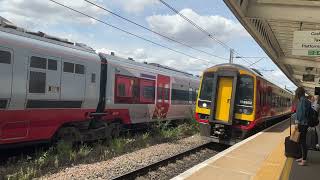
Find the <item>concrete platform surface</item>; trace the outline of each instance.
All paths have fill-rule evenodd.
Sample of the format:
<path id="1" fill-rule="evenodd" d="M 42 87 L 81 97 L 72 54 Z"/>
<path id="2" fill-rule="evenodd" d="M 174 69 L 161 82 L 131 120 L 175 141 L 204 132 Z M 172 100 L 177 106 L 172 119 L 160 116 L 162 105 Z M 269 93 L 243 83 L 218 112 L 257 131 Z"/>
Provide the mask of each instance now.
<path id="1" fill-rule="evenodd" d="M 308 166 L 300 166 L 296 163 L 298 162 L 293 161 L 289 180 L 320 180 L 320 152 L 318 151 L 309 151 L 308 154 Z"/>
<path id="2" fill-rule="evenodd" d="M 268 180 L 273 179 L 279 179 L 281 175 L 286 159 L 284 155 L 284 138 L 289 135 L 289 120 L 286 120 L 244 140 L 240 142 L 220 153 L 181 174 L 172 180 L 179 180 L 183 179 L 190 180 L 236 180 L 264 179 Z"/>

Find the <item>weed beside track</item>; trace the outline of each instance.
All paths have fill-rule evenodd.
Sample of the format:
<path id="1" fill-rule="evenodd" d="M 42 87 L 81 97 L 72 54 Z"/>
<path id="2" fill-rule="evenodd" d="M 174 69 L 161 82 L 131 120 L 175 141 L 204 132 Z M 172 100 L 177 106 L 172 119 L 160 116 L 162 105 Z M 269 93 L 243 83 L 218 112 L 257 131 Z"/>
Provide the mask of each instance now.
<path id="1" fill-rule="evenodd" d="M 46 150 L 38 149 L 33 156 L 26 156 L 22 155 L 17 157 L 10 158 L 4 165 L 0 166 L 0 179 L 31 179 L 36 177 L 40 177 L 48 173 L 53 173 L 65 168 L 83 163 L 92 163 L 107 160 L 120 155 L 138 150 L 150 146 L 161 143 L 175 141 L 198 133 L 198 128 L 197 124 L 193 119 L 183 124 L 173 126 L 168 122 L 159 121 L 151 125 L 149 129 L 143 133 L 135 135 L 126 135 L 107 142 L 101 141 L 78 145 L 77 147 L 73 147 L 70 145 L 60 141 L 56 146 L 53 146 Z"/>

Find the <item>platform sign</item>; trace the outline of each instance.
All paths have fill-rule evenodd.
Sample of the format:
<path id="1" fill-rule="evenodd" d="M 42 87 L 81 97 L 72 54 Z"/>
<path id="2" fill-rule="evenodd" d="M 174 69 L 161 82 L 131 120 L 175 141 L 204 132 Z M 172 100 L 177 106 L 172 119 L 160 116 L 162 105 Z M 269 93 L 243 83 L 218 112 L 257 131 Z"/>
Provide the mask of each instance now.
<path id="1" fill-rule="evenodd" d="M 292 55 L 303 56 L 320 56 L 320 31 L 295 31 L 294 34 L 293 38 L 293 42 Z"/>

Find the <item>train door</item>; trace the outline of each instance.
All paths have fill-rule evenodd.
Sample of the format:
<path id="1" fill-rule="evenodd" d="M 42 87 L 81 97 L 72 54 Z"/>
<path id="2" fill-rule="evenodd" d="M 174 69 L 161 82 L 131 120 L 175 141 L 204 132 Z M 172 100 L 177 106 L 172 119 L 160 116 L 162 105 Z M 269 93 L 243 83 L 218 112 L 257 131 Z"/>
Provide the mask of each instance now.
<path id="1" fill-rule="evenodd" d="M 156 103 L 155 112 L 154 110 L 153 118 L 159 118 L 157 119 L 165 118 L 167 117 L 168 109 L 169 111 L 170 99 L 170 76 L 158 75 L 157 80 L 157 92 Z"/>
<path id="2" fill-rule="evenodd" d="M 11 50 L 4 48 L 0 48 L 0 93 L 0 111 L 1 109 L 5 109 L 7 108 L 11 98 L 12 86 L 13 66 L 13 54 Z"/>
<path id="3" fill-rule="evenodd" d="M 80 108 L 84 100 L 86 87 L 85 85 L 86 81 L 85 72 L 85 66 L 82 64 L 74 63 L 73 61 L 64 59 L 63 62 L 62 66 L 61 85 L 61 99 L 62 101 L 66 101 L 70 103 L 69 108 Z"/>
<path id="4" fill-rule="evenodd" d="M 211 112 L 210 121 L 212 122 L 226 124 L 232 124 L 232 119 L 233 121 L 234 114 L 233 110 L 234 110 L 235 95 L 238 75 L 237 72 L 230 71 L 230 72 L 223 71 L 221 72 L 217 72 L 214 78 L 214 82 L 213 84 L 214 88 L 212 93 L 212 102 L 215 102 L 215 105 L 211 107 Z"/>
<path id="5" fill-rule="evenodd" d="M 232 91 L 232 85 L 233 79 L 228 77 L 220 77 L 218 81 L 218 86 L 217 99 L 216 110 L 215 119 L 218 120 L 222 121 L 227 122 L 229 121 L 231 101 Z"/>

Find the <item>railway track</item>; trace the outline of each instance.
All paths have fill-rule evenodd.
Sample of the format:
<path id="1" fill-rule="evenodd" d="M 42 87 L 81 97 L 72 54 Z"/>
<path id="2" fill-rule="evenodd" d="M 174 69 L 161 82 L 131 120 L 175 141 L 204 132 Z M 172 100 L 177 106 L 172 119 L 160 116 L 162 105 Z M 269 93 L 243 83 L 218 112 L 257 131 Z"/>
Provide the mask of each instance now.
<path id="1" fill-rule="evenodd" d="M 211 157 L 229 147 L 229 146 L 216 143 L 212 142 L 207 143 L 203 144 L 175 155 L 149 165 L 129 172 L 120 176 L 112 179 L 115 180 L 121 180 L 136 179 L 140 180 L 151 179 L 155 179 L 159 180 L 164 179 L 169 179 L 181 173 L 199 163 Z M 284 117 L 278 118 L 270 123 L 264 127 L 257 129 L 253 134 L 259 132 L 268 127 L 269 127 L 278 122 L 287 119 L 289 115 Z"/>
<path id="2" fill-rule="evenodd" d="M 195 165 L 209 158 L 227 148 L 228 146 L 223 145 L 209 142 L 175 155 L 162 160 L 141 168 L 132 171 L 112 179 L 114 180 L 142 179 L 168 179 L 176 175 L 181 173 Z"/>

